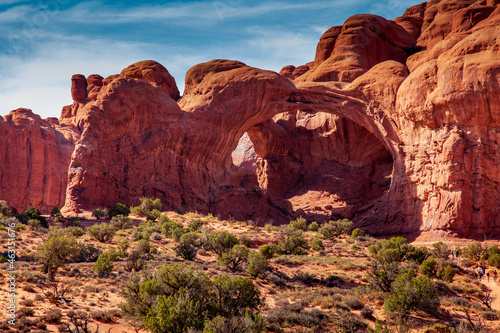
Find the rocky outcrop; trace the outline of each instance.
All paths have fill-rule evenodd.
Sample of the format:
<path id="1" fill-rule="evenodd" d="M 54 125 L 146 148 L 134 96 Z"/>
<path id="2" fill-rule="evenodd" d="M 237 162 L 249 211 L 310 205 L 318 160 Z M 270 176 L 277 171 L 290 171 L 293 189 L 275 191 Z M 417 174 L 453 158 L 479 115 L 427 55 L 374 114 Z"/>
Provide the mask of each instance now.
<path id="1" fill-rule="evenodd" d="M 54 206 L 63 207 L 67 185 L 67 173 L 75 143 L 79 138 L 79 133 L 73 126 L 60 126 L 56 119 L 51 118 L 44 120 L 27 109 L 16 109 L 4 118 L 0 117 L 0 155 L 0 197 L 7 199 L 9 204 L 23 210 L 34 205 L 45 211 L 50 211 Z"/>
<path id="2" fill-rule="evenodd" d="M 314 61 L 301 66 L 285 66 L 279 74 L 250 67 L 238 61 L 216 60 L 194 66 L 186 75 L 184 96 L 180 100 L 175 81 L 164 67 L 153 61 L 144 61 L 130 66 L 117 75 L 104 78 L 93 74 L 88 78 L 78 75 L 72 78 L 73 105 L 64 107 L 60 120 L 43 121 L 27 111 L 17 111 L 0 125 L 0 136 L 11 145 L 26 150 L 24 159 L 15 160 L 11 151 L 0 150 L 1 163 L 10 171 L 19 164 L 32 181 L 19 177 L 0 193 L 11 203 L 49 205 L 61 202 L 61 188 L 66 187 L 65 210 L 70 212 L 121 203 L 136 204 L 141 196 L 159 197 L 167 209 L 193 210 L 226 218 L 281 223 L 300 215 L 317 221 L 346 217 L 372 233 L 400 233 L 443 232 L 453 234 L 489 236 L 495 234 L 500 220 L 500 106 L 499 5 L 495 0 L 467 1 L 435 0 L 409 8 L 401 17 L 391 21 L 372 15 L 354 15 L 341 26 L 329 29 L 320 39 Z M 235 166 L 236 155 L 256 158 L 255 169 Z M 52 165 L 52 161 L 59 161 L 56 169 L 34 172 L 33 165 Z M 27 149 L 37 137 L 37 151 L 44 151 L 43 158 Z M 234 153 L 245 133 L 252 142 Z M 0 174 L 2 182 L 15 176 L 3 170 Z M 27 189 L 15 195 L 12 189 L 17 187 Z"/>

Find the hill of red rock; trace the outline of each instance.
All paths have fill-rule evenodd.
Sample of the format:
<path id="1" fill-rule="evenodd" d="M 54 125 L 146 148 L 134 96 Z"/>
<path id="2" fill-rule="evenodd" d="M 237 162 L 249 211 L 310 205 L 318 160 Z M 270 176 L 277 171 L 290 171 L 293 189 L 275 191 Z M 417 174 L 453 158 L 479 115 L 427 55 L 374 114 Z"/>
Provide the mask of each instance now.
<path id="1" fill-rule="evenodd" d="M 143 196 L 161 198 L 166 209 L 211 213 L 222 218 L 280 223 L 301 215 L 311 220 L 350 218 L 360 227 L 374 233 L 402 233 L 429 232 L 436 234 L 494 235 L 500 222 L 500 0 L 433 0 L 410 8 L 393 22 L 374 15 L 356 15 L 324 33 L 318 44 L 314 61 L 297 67 L 288 65 L 278 73 L 250 67 L 238 61 L 216 60 L 194 66 L 186 74 L 184 95 L 180 96 L 175 80 L 163 66 L 154 61 L 139 62 L 110 77 L 73 75 L 71 92 L 75 103 L 63 108 L 60 119 L 42 119 L 29 110 L 19 109 L 0 119 L 0 198 L 21 209 L 35 205 L 45 210 L 63 206 L 65 212 L 111 206 L 118 202 L 135 206 Z"/>

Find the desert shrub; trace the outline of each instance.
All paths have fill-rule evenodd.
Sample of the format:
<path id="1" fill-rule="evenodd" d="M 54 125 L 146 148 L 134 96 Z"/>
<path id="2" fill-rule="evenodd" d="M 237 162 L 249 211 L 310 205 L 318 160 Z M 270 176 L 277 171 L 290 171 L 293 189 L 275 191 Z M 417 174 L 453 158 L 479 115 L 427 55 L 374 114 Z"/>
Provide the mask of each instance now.
<path id="1" fill-rule="evenodd" d="M 101 254 L 98 258 L 96 262 L 93 266 L 93 269 L 97 272 L 99 276 L 103 276 L 107 274 L 111 273 L 114 267 L 113 265 L 113 261 L 109 253 L 107 252 Z"/>
<path id="2" fill-rule="evenodd" d="M 39 248 L 37 256 L 38 260 L 42 265 L 42 271 L 47 274 L 50 281 L 54 280 L 57 270 L 65 265 L 66 261 L 77 256 L 81 249 L 81 244 L 71 235 L 59 229 L 55 229 L 50 232 L 48 237 Z"/>
<path id="3" fill-rule="evenodd" d="M 105 223 L 103 224 L 95 224 L 91 226 L 86 229 L 88 234 L 93 238 L 100 242 L 104 242 L 111 241 L 115 235 L 116 234 L 116 230 L 112 225 Z"/>
<path id="4" fill-rule="evenodd" d="M 127 251 L 130 246 L 129 242 L 125 239 L 124 239 L 118 244 L 117 248 L 119 252 L 121 257 L 125 257 L 128 255 L 127 252 Z"/>
<path id="5" fill-rule="evenodd" d="M 448 266 L 439 268 L 437 271 L 436 276 L 443 281 L 451 283 L 456 273 L 454 269 L 449 265 Z"/>
<path id="6" fill-rule="evenodd" d="M 163 238 L 162 234 L 157 232 L 153 232 L 151 235 L 151 239 L 153 240 L 157 240 L 157 241 L 162 239 Z"/>
<path id="7" fill-rule="evenodd" d="M 356 238 L 362 236 L 366 236 L 366 232 L 363 230 L 359 228 L 357 228 L 352 231 L 351 236 L 352 238 Z"/>
<path id="8" fill-rule="evenodd" d="M 315 232 L 319 230 L 319 225 L 316 221 L 312 221 L 314 222 L 311 222 L 307 228 L 307 230 Z"/>
<path id="9" fill-rule="evenodd" d="M 12 216 L 12 213 L 9 208 L 6 201 L 4 200 L 0 200 L 0 220 L 3 218 Z"/>
<path id="10" fill-rule="evenodd" d="M 356 310 L 360 310 L 364 307 L 364 303 L 362 301 L 355 297 L 349 297 L 344 300 L 344 303 L 350 307 L 352 309 Z"/>
<path id="11" fill-rule="evenodd" d="M 241 235 L 239 239 L 239 243 L 244 246 L 249 247 L 252 245 L 252 241 L 251 238 L 246 235 Z"/>
<path id="12" fill-rule="evenodd" d="M 424 260 L 420 266 L 419 267 L 419 271 L 420 273 L 429 277 L 435 277 L 437 272 L 437 268 L 438 268 L 436 259 L 432 258 L 431 258 Z"/>
<path id="13" fill-rule="evenodd" d="M 26 316 L 33 316 L 34 314 L 34 310 L 33 308 L 25 307 L 20 307 L 18 311 L 22 314 Z"/>
<path id="14" fill-rule="evenodd" d="M 157 198 L 153 200 L 152 198 L 142 197 L 140 200 L 140 205 L 135 207 L 131 207 L 131 211 L 134 215 L 146 217 L 148 221 L 149 220 L 154 221 L 160 217 L 162 207 L 161 200 Z"/>
<path id="15" fill-rule="evenodd" d="M 66 227 L 66 232 L 71 234 L 76 237 L 80 237 L 84 235 L 85 233 L 85 232 L 82 227 L 68 227 L 67 229 Z"/>
<path id="16" fill-rule="evenodd" d="M 343 234 L 350 234 L 352 229 L 353 223 L 350 221 L 346 219 L 341 219 L 343 220 L 331 221 L 330 221 L 320 227 L 319 231 L 323 236 L 326 239 L 332 239 L 339 236 Z"/>
<path id="17" fill-rule="evenodd" d="M 195 219 L 188 223 L 188 229 L 193 232 L 199 231 L 201 228 L 205 223 L 203 220 L 199 219 Z"/>
<path id="18" fill-rule="evenodd" d="M 95 219 L 102 219 L 108 215 L 108 212 L 104 209 L 96 208 L 98 209 L 93 210 L 92 215 Z"/>
<path id="19" fill-rule="evenodd" d="M 139 229 L 145 231 L 149 232 L 150 234 L 154 232 L 162 233 L 162 226 L 160 223 L 152 221 L 144 221 L 146 222 L 141 222 L 139 225 Z"/>
<path id="20" fill-rule="evenodd" d="M 438 243 L 435 243 L 431 246 L 433 247 L 431 253 L 433 257 L 440 259 L 448 259 L 449 255 L 450 255 L 451 251 L 445 243 L 441 242 L 436 242 Z"/>
<path id="21" fill-rule="evenodd" d="M 389 296 L 384 301 L 384 310 L 390 315 L 404 318 L 408 316 L 410 312 L 419 310 L 436 314 L 439 307 L 439 296 L 432 280 L 425 276 L 414 277 L 414 273 L 411 271 L 399 275 L 393 283 L 392 289 L 393 289 Z"/>
<path id="22" fill-rule="evenodd" d="M 130 211 L 128 207 L 120 203 L 118 203 L 115 205 L 109 210 L 108 215 L 111 220 L 114 216 L 121 215 L 128 216 L 130 213 Z"/>
<path id="23" fill-rule="evenodd" d="M 29 307 L 33 306 L 34 302 L 33 299 L 27 299 L 20 301 L 19 304 L 25 306 Z"/>
<path id="24" fill-rule="evenodd" d="M 367 273 L 368 278 L 371 284 L 376 286 L 384 292 L 388 292 L 392 291 L 392 284 L 398 276 L 400 269 L 398 263 L 393 262 L 391 263 L 381 263 L 378 261 L 371 261 L 369 270 Z"/>
<path id="25" fill-rule="evenodd" d="M 301 217 L 297 218 L 297 219 L 290 222 L 289 225 L 291 227 L 294 229 L 299 230 L 306 230 L 307 226 L 307 221 L 305 218 Z"/>
<path id="26" fill-rule="evenodd" d="M 179 243 L 189 244 L 189 245 L 197 247 L 198 245 L 199 247 L 199 239 L 200 237 L 199 233 L 192 232 L 188 232 L 183 234 L 182 234 L 179 239 Z"/>
<path id="27" fill-rule="evenodd" d="M 47 312 L 47 313 L 43 318 L 44 321 L 50 324 L 59 324 L 62 317 L 62 311 L 59 309 L 52 309 Z"/>
<path id="28" fill-rule="evenodd" d="M 228 253 L 233 247 L 239 243 L 237 237 L 230 233 L 225 231 L 221 231 L 219 232 L 212 233 L 207 236 L 206 244 L 204 244 L 207 250 L 212 251 L 220 256 L 224 253 Z"/>
<path id="29" fill-rule="evenodd" d="M 340 311 L 334 323 L 340 328 L 340 332 L 345 333 L 356 333 L 365 330 L 368 325 L 366 323 L 347 311 Z"/>
<path id="30" fill-rule="evenodd" d="M 41 217 L 41 213 L 39 209 L 33 206 L 31 206 L 31 207 L 23 212 L 21 218 L 22 216 L 21 222 L 26 223 L 30 220 L 36 220 L 40 221 L 40 225 L 44 228 L 48 228 L 48 224 L 46 218 L 42 216 Z"/>
<path id="31" fill-rule="evenodd" d="M 288 254 L 301 255 L 306 253 L 304 249 L 307 249 L 308 245 L 306 240 L 300 237 L 289 237 L 291 238 L 286 238 L 281 240 L 278 244 L 278 253 L 283 254 Z"/>
<path id="32" fill-rule="evenodd" d="M 37 230 L 41 228 L 42 226 L 40 220 L 30 219 L 27 223 L 31 230 Z"/>
<path id="33" fill-rule="evenodd" d="M 420 265 L 424 262 L 423 261 L 429 257 L 429 251 L 427 248 L 423 247 L 414 247 L 410 245 L 408 248 L 408 250 L 405 255 L 404 258 L 405 259 L 411 260 Z"/>
<path id="34" fill-rule="evenodd" d="M 376 260 L 382 263 L 387 263 L 400 262 L 406 259 L 412 260 L 420 265 L 428 256 L 428 250 L 425 248 L 416 248 L 408 244 L 406 239 L 402 237 L 393 237 L 393 238 L 377 241 L 375 244 L 368 247 L 369 251 Z"/>
<path id="35" fill-rule="evenodd" d="M 140 240 L 135 244 L 134 250 L 140 254 L 141 255 L 149 254 L 151 250 L 151 246 L 149 241 L 144 239 Z"/>
<path id="36" fill-rule="evenodd" d="M 219 317 L 228 319 L 245 317 L 256 322 L 256 314 L 262 303 L 259 292 L 248 278 L 239 277 L 231 278 L 224 276 L 211 280 L 203 273 L 185 265 L 163 266 L 154 274 L 146 276 L 142 279 L 134 275 L 126 282 L 123 294 L 125 301 L 122 305 L 122 311 L 130 318 L 143 323 L 146 328 L 152 332 L 185 332 L 189 329 L 201 331 L 206 327 L 213 327 L 210 323 L 214 318 Z"/>
<path id="37" fill-rule="evenodd" d="M 163 234 L 168 237 L 171 237 L 172 231 L 175 229 L 179 228 L 183 229 L 183 225 L 179 223 L 177 223 L 173 221 L 167 221 L 162 224 L 161 229 L 162 234 Z"/>
<path id="38" fill-rule="evenodd" d="M 83 245 L 82 245 L 79 252 L 76 257 L 75 261 L 78 262 L 96 262 L 99 256 L 102 252 L 91 244 L 85 244 Z"/>
<path id="39" fill-rule="evenodd" d="M 134 271 L 137 272 L 141 271 L 144 267 L 145 266 L 145 262 L 143 256 L 138 253 L 138 252 L 134 250 L 128 255 L 126 263 L 125 268 L 126 271 L 130 272 Z"/>
<path id="40" fill-rule="evenodd" d="M 180 239 L 184 234 L 188 233 L 188 230 L 183 228 L 184 227 L 179 227 L 181 228 L 176 228 L 172 230 L 171 235 L 170 237 L 174 240 L 176 241 L 180 241 Z"/>
<path id="41" fill-rule="evenodd" d="M 488 259 L 488 264 L 491 266 L 498 268 L 500 268 L 500 254 L 493 253 L 495 254 L 490 255 Z"/>
<path id="42" fill-rule="evenodd" d="M 480 244 L 475 243 L 461 249 L 460 250 L 461 255 L 465 256 L 465 257 L 470 259 L 476 261 L 480 260 L 485 250 Z"/>
<path id="43" fill-rule="evenodd" d="M 149 240 L 149 239 L 151 235 L 149 231 L 148 230 L 144 230 L 142 231 L 139 229 L 134 229 L 132 233 L 132 237 L 133 241 L 145 240 Z"/>
<path id="44" fill-rule="evenodd" d="M 277 245 L 275 244 L 265 244 L 259 248 L 259 252 L 264 258 L 268 260 L 274 257 L 278 251 L 279 250 Z"/>
<path id="45" fill-rule="evenodd" d="M 194 260 L 197 254 L 197 250 L 192 244 L 185 242 L 181 241 L 177 247 L 175 247 L 175 251 L 177 255 L 183 258 L 183 259 L 191 261 Z"/>
<path id="46" fill-rule="evenodd" d="M 211 320 L 207 320 L 204 325 L 203 333 L 225 333 L 229 332 L 234 333 L 252 333 L 261 332 L 264 328 L 264 323 L 261 317 L 259 316 L 254 319 L 250 316 L 226 318 L 221 316 L 217 316 Z"/>
<path id="47" fill-rule="evenodd" d="M 116 230 L 126 229 L 130 227 L 131 225 L 131 218 L 127 217 L 129 216 L 121 215 L 117 215 L 113 217 L 112 216 L 110 223 Z"/>
<path id="48" fill-rule="evenodd" d="M 249 274 L 255 278 L 261 275 L 262 275 L 267 271 L 268 267 L 267 261 L 265 257 L 260 253 L 258 252 L 250 251 L 248 255 L 248 260 L 247 271 Z"/>
<path id="49" fill-rule="evenodd" d="M 90 315 L 92 318 L 98 321 L 106 323 L 110 323 L 114 321 L 112 320 L 113 314 L 113 312 L 111 311 L 96 310 L 91 312 Z"/>
<path id="50" fill-rule="evenodd" d="M 320 251 L 325 249 L 325 248 L 322 241 L 319 239 L 314 239 L 312 243 L 312 250 L 316 251 Z"/>
<path id="51" fill-rule="evenodd" d="M 368 307 L 365 307 L 361 309 L 361 313 L 360 313 L 363 318 L 368 319 L 373 318 L 373 314 L 374 310 L 372 308 Z"/>
<path id="52" fill-rule="evenodd" d="M 218 263 L 224 265 L 230 269 L 230 270 L 235 271 L 240 270 L 242 264 L 248 261 L 248 257 L 249 251 L 246 247 L 239 245 L 234 245 L 232 249 L 227 253 L 223 253 L 219 256 L 217 258 Z"/>
<path id="53" fill-rule="evenodd" d="M 275 307 L 269 310 L 267 316 L 267 321 L 269 325 L 276 324 L 280 327 L 285 326 L 299 325 L 311 328 L 316 327 L 321 324 L 322 320 L 326 317 L 319 309 L 306 310 L 301 307 L 303 306 L 295 307 L 292 305 L 279 306 Z"/>

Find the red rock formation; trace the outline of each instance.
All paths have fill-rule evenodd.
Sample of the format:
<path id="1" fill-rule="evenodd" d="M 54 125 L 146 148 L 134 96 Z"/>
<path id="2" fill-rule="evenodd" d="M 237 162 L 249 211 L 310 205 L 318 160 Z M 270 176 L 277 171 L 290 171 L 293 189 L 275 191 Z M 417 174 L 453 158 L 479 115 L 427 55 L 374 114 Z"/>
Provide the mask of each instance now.
<path id="1" fill-rule="evenodd" d="M 68 168 L 75 141 L 79 139 L 79 134 L 73 126 L 60 126 L 55 118 L 44 120 L 27 109 L 18 109 L 13 111 L 8 115 L 0 119 L 0 144 L 0 197 L 7 199 L 9 204 L 23 210 L 34 205 L 46 212 L 51 210 L 55 206 L 62 207 L 64 203 L 67 181 Z"/>
<path id="2" fill-rule="evenodd" d="M 497 0 L 465 1 L 435 0 L 410 8 L 395 23 L 373 15 L 356 15 L 326 32 L 319 42 L 314 62 L 299 67 L 287 66 L 279 74 L 250 67 L 238 61 L 216 60 L 194 66 L 186 75 L 185 93 L 181 100 L 173 79 L 164 67 L 152 61 L 134 64 L 117 75 L 106 78 L 74 76 L 72 88 L 73 105 L 63 108 L 59 126 L 54 119 L 44 121 L 25 111 L 19 111 L 0 123 L 0 137 L 25 155 L 18 160 L 7 148 L 0 150 L 0 161 L 5 170 L 15 170 L 18 164 L 29 180 L 2 169 L 1 180 L 14 179 L 1 194 L 12 203 L 50 205 L 61 200 L 62 181 L 56 183 L 54 174 L 68 178 L 65 209 L 71 211 L 117 203 L 136 204 L 141 196 L 160 197 L 166 208 L 199 211 L 229 218 L 282 222 L 301 214 L 319 220 L 341 217 L 352 218 L 356 224 L 374 233 L 449 232 L 463 235 L 496 233 L 500 222 L 500 55 L 500 9 Z M 244 133 L 248 133 L 258 157 L 256 174 L 234 165 L 231 155 Z M 60 149 L 70 150 L 80 130 L 81 134 L 69 163 L 69 153 L 55 154 Z M 61 161 L 55 169 L 42 171 L 31 166 L 52 165 L 52 161 Z M 35 141 L 44 158 L 26 149 Z M 13 194 L 16 187 L 27 189 Z"/>

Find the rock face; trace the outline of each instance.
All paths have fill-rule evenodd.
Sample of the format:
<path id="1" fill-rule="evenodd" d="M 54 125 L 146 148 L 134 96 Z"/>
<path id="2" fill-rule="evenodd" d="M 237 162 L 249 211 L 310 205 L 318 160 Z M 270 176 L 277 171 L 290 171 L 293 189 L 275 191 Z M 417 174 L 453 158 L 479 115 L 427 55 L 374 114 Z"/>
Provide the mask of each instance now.
<path id="1" fill-rule="evenodd" d="M 216 60 L 194 66 L 187 72 L 184 95 L 181 99 L 175 81 L 163 66 L 153 61 L 145 61 L 131 65 L 119 74 L 108 77 L 75 75 L 72 79 L 73 105 L 64 107 L 59 120 L 43 120 L 26 110 L 16 110 L 0 121 L 0 139 L 7 143 L 0 148 L 0 180 L 7 185 L 0 188 L 0 195 L 14 205 L 60 206 L 64 200 L 66 212 L 112 205 L 119 202 L 134 206 L 142 196 L 159 197 L 167 209 L 193 210 L 226 218 L 281 223 L 301 215 L 308 219 L 321 221 L 345 217 L 372 233 L 419 233 L 423 232 L 489 236 L 497 233 L 500 220 L 500 29 L 500 9 L 497 0 L 465 1 L 434 0 L 410 8 L 393 22 L 374 15 L 354 15 L 341 26 L 332 27 L 319 40 L 314 61 L 300 66 L 285 66 L 279 74 L 250 67 L 238 61 Z"/>
<path id="2" fill-rule="evenodd" d="M 45 211 L 50 210 L 55 206 L 63 207 L 67 185 L 67 173 L 75 143 L 79 138 L 79 132 L 72 126 L 60 126 L 56 118 L 43 120 L 28 109 L 17 109 L 4 117 L 0 117 L 0 164 L 0 197 L 7 199 L 9 204 L 23 210 L 34 205 Z"/>

